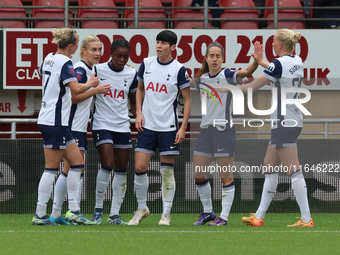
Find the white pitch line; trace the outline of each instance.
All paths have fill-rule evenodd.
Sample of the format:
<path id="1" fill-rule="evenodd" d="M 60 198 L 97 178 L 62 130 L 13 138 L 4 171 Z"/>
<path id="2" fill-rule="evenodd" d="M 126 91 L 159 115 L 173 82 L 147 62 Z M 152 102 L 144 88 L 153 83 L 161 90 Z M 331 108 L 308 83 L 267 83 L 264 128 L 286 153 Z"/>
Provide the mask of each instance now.
<path id="1" fill-rule="evenodd" d="M 135 230 L 127 231 L 106 231 L 94 230 L 92 231 L 88 230 L 80 231 L 82 230 L 78 230 L 76 231 L 67 231 L 67 233 L 190 233 L 244 233 L 340 233 L 340 230 L 330 231 L 332 230 L 310 230 L 306 231 L 284 230 L 270 230 L 250 231 L 234 230 L 220 231 L 196 231 L 174 230 L 168 230 L 170 231 L 162 230 L 147 230 L 133 231 Z M 23 230 L 25 231 L 17 230 L 1 230 L 0 233 L 65 233 L 65 231 L 55 230 L 46 231 L 46 230 L 41 231 L 35 230 Z"/>

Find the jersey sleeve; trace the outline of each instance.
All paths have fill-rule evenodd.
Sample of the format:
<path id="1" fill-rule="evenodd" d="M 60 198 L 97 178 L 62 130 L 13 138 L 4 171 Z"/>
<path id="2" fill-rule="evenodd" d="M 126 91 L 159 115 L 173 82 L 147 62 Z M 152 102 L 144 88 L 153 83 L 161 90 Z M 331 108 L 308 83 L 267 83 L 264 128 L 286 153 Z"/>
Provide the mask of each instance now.
<path id="1" fill-rule="evenodd" d="M 233 71 L 229 69 L 225 69 L 224 72 L 224 74 L 228 83 L 228 84 L 233 85 L 238 85 L 241 80 L 238 80 L 237 77 L 237 72 L 239 71 Z"/>
<path id="2" fill-rule="evenodd" d="M 275 83 L 278 78 L 281 78 L 282 74 L 282 66 L 279 60 L 278 59 L 274 59 L 266 68 L 262 73 L 262 75 L 271 81 Z"/>
<path id="3" fill-rule="evenodd" d="M 82 67 L 78 67 L 76 68 L 75 69 L 76 73 L 76 77 L 78 81 L 78 83 L 86 83 L 87 81 L 87 77 L 86 70 Z"/>
<path id="4" fill-rule="evenodd" d="M 137 75 L 137 71 L 135 75 L 132 83 L 129 90 L 129 93 L 135 93 L 137 90 L 138 84 Z"/>
<path id="5" fill-rule="evenodd" d="M 65 87 L 69 82 L 76 81 L 77 81 L 76 74 L 75 70 L 71 61 L 70 59 L 69 61 L 65 62 L 63 66 L 62 67 L 60 76 L 63 84 Z"/>
<path id="6" fill-rule="evenodd" d="M 180 90 L 181 90 L 189 86 L 190 86 L 189 76 L 187 72 L 185 67 L 183 65 L 179 70 L 177 78 L 178 86 Z"/>
<path id="7" fill-rule="evenodd" d="M 140 66 L 138 71 L 137 80 L 143 82 L 144 78 L 144 73 L 145 67 L 144 60 L 143 60 Z"/>

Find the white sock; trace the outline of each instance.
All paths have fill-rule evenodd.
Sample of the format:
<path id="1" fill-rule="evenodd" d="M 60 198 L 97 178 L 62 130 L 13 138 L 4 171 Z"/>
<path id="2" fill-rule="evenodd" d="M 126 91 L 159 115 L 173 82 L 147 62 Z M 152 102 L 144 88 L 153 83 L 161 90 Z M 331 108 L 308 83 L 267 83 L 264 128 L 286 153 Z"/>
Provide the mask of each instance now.
<path id="1" fill-rule="evenodd" d="M 127 185 L 126 187 L 127 175 L 126 169 L 124 169 L 119 171 L 115 171 L 115 175 L 113 181 L 112 188 L 113 192 L 110 216 L 117 215 L 119 215 L 120 208 L 125 196 Z"/>
<path id="2" fill-rule="evenodd" d="M 45 216 L 46 214 L 47 205 L 51 195 L 53 182 L 58 171 L 58 168 L 45 168 L 40 180 L 38 188 L 38 197 L 36 213 L 40 218 Z"/>
<path id="3" fill-rule="evenodd" d="M 235 185 L 233 181 L 231 184 L 224 186 L 223 185 L 222 194 L 222 211 L 220 215 L 220 217 L 226 221 L 228 220 L 229 213 L 232 206 L 233 201 L 235 192 Z"/>
<path id="4" fill-rule="evenodd" d="M 84 177 L 84 173 L 81 173 L 79 184 L 79 188 L 78 201 L 79 205 L 81 201 L 82 188 L 82 185 Z"/>
<path id="5" fill-rule="evenodd" d="M 306 183 L 302 173 L 299 169 L 297 171 L 291 174 L 290 176 L 292 184 L 292 189 L 294 190 L 294 194 L 295 196 L 301 212 L 301 218 L 302 222 L 307 223 L 310 221 L 311 217 L 308 200 Z"/>
<path id="6" fill-rule="evenodd" d="M 161 163 L 162 184 L 162 188 L 161 189 L 162 193 L 163 207 L 163 214 L 165 213 L 170 214 L 175 193 L 176 187 L 175 179 L 174 174 L 174 165 L 172 164 L 165 163 Z"/>
<path id="7" fill-rule="evenodd" d="M 136 172 L 134 178 L 134 189 L 135 187 L 136 196 L 138 204 L 138 208 L 144 209 L 146 208 L 147 194 L 149 184 L 148 179 L 147 172 L 143 173 L 136 174 Z"/>
<path id="8" fill-rule="evenodd" d="M 61 215 L 62 207 L 64 201 L 67 194 L 67 175 L 62 172 L 61 172 L 56 183 L 55 188 L 53 204 L 53 208 L 51 216 L 55 218 L 57 218 Z"/>
<path id="9" fill-rule="evenodd" d="M 203 212 L 206 213 L 210 213 L 213 211 L 212 206 L 211 192 L 211 188 L 209 180 L 208 179 L 200 183 L 197 183 L 196 181 L 196 187 L 201 201 L 203 206 Z"/>
<path id="10" fill-rule="evenodd" d="M 103 202 L 106 192 L 107 187 L 110 181 L 111 171 L 112 173 L 112 168 L 109 168 L 101 166 L 101 168 L 98 173 L 97 175 L 96 190 L 96 203 L 95 208 L 103 208 Z"/>
<path id="11" fill-rule="evenodd" d="M 68 199 L 69 205 L 69 209 L 73 211 L 78 211 L 80 210 L 80 206 L 78 202 L 79 190 L 80 176 L 82 171 L 84 167 L 84 165 L 77 165 L 75 166 L 71 166 L 68 174 L 67 181 Z"/>
<path id="12" fill-rule="evenodd" d="M 265 181 L 263 187 L 262 195 L 260 204 L 255 216 L 258 219 L 264 218 L 264 217 L 273 197 L 276 191 L 278 183 L 278 173 L 266 173 L 265 176 Z"/>

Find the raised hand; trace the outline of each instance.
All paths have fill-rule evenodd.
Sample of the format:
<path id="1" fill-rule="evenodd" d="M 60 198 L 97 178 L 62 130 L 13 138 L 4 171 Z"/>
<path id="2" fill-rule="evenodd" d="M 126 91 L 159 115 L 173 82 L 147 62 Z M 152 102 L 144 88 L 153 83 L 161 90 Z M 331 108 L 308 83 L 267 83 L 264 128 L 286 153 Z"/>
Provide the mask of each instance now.
<path id="1" fill-rule="evenodd" d="M 91 87 L 97 87 L 99 85 L 99 81 L 98 77 L 95 77 L 96 74 L 94 72 L 89 80 L 90 85 L 91 83 Z"/>
<path id="2" fill-rule="evenodd" d="M 260 63 L 263 59 L 263 54 L 264 46 L 258 41 L 257 40 L 254 44 L 254 52 L 251 53 L 252 58 L 253 57 L 256 62 L 260 64 Z"/>

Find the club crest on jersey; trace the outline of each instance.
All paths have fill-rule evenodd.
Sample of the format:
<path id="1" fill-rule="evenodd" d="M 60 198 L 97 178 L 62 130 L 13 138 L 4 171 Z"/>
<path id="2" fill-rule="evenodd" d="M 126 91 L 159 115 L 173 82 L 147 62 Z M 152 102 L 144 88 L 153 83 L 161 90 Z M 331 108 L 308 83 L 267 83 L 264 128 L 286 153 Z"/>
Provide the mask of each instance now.
<path id="1" fill-rule="evenodd" d="M 76 73 L 73 67 L 74 66 L 69 66 L 69 70 L 71 74 L 75 75 Z"/>
<path id="2" fill-rule="evenodd" d="M 171 74 L 169 72 L 167 79 L 168 82 L 171 76 Z"/>
<path id="3" fill-rule="evenodd" d="M 160 85 L 159 83 L 156 83 L 154 86 L 153 82 L 150 82 L 147 87 L 146 90 L 152 90 L 153 92 L 157 92 L 162 93 L 160 92 L 165 92 L 165 94 L 168 94 L 166 85 L 164 84 Z"/>
<path id="4" fill-rule="evenodd" d="M 121 91 L 115 89 L 112 94 L 112 90 L 111 89 L 108 93 L 104 94 L 104 97 L 109 96 L 112 98 L 118 99 L 119 98 L 125 99 L 125 94 L 123 90 L 119 90 Z"/>

